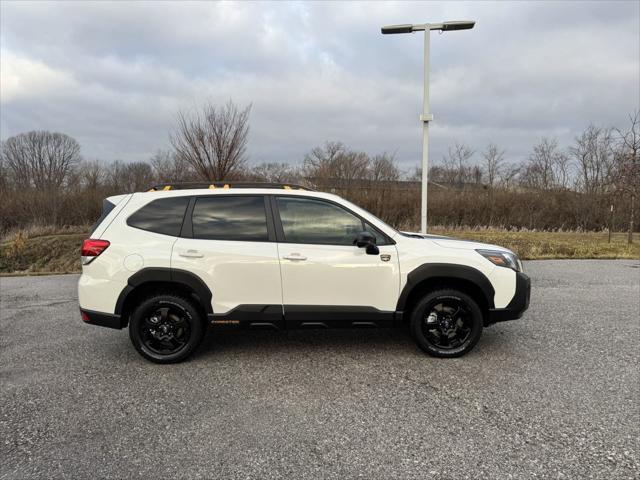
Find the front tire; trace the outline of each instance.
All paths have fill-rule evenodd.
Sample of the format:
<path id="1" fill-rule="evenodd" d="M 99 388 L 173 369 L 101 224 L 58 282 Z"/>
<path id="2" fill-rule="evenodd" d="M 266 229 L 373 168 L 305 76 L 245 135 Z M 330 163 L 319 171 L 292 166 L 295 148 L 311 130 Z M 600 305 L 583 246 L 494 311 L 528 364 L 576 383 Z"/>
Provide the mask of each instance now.
<path id="1" fill-rule="evenodd" d="M 444 289 L 431 292 L 426 295 L 420 300 L 412 311 L 410 323 L 412 335 L 419 347 L 428 354 L 435 357 L 459 357 L 470 351 L 477 343 L 481 335 L 483 327 L 483 316 L 480 307 L 468 294 L 452 289 Z"/>
<path id="2" fill-rule="evenodd" d="M 170 294 L 158 294 L 145 299 L 136 307 L 131 316 L 129 327 L 129 334 L 133 345 L 141 355 L 152 362 L 161 363 L 174 363 L 182 361 L 192 354 L 202 340 L 205 332 L 203 317 L 192 301 L 186 298 Z"/>

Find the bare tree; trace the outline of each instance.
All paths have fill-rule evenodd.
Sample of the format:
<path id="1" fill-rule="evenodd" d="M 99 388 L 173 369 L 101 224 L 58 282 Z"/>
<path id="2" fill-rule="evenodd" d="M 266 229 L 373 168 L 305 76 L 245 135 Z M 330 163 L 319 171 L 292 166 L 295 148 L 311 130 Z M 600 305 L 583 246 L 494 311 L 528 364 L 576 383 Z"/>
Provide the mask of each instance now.
<path id="1" fill-rule="evenodd" d="M 155 179 L 160 182 L 174 182 L 187 181 L 196 178 L 190 165 L 173 151 L 165 150 L 159 150 L 150 158 L 150 163 L 154 173 Z"/>
<path id="2" fill-rule="evenodd" d="M 394 156 L 384 152 L 384 153 L 377 155 L 370 159 L 369 172 L 369 179 L 374 182 L 388 181 L 398 181 L 400 177 L 400 171 L 396 164 Z"/>
<path id="3" fill-rule="evenodd" d="M 538 144 L 534 145 L 533 150 L 522 169 L 520 174 L 521 184 L 527 187 L 545 190 L 549 190 L 558 186 L 557 177 L 557 167 L 559 163 L 564 162 L 562 155 L 558 147 L 558 143 L 556 139 L 551 139 L 544 137 Z"/>
<path id="4" fill-rule="evenodd" d="M 344 188 L 348 187 L 353 184 L 355 180 L 366 179 L 369 166 L 369 158 L 366 153 L 349 150 L 341 142 L 328 142 L 322 147 L 317 147 L 313 149 L 305 157 L 303 165 L 303 172 L 310 180 L 320 186 L 326 186 Z"/>
<path id="5" fill-rule="evenodd" d="M 95 161 L 84 161 L 79 165 L 78 172 L 79 182 L 83 188 L 94 191 L 98 189 L 104 182 L 106 177 L 106 172 L 102 163 L 94 160 Z"/>
<path id="6" fill-rule="evenodd" d="M 490 143 L 482 154 L 484 161 L 484 175 L 486 179 L 487 187 L 487 193 L 489 216 L 489 223 L 493 224 L 495 198 L 494 197 L 494 189 L 501 174 L 504 161 L 504 150 L 500 150 L 495 144 Z"/>
<path id="7" fill-rule="evenodd" d="M 443 160 L 445 171 L 441 172 L 445 175 L 444 181 L 448 181 L 450 183 L 455 183 L 462 185 L 466 182 L 472 180 L 473 175 L 473 171 L 468 165 L 469 160 L 473 157 L 474 151 L 466 145 L 456 141 L 454 145 L 449 147 L 447 156 L 443 158 Z"/>
<path id="8" fill-rule="evenodd" d="M 615 180 L 616 188 L 621 194 L 629 197 L 630 201 L 628 236 L 628 243 L 632 244 L 634 226 L 635 208 L 638 192 L 640 192 L 640 110 L 636 110 L 633 114 L 629 116 L 630 124 L 627 130 L 623 131 L 616 129 L 618 136 L 618 145 L 616 157 Z"/>
<path id="9" fill-rule="evenodd" d="M 62 186 L 67 179 L 71 171 L 80 160 L 80 146 L 76 140 L 64 134 L 45 131 L 32 131 L 8 138 L 3 145 L 2 152 L 3 162 L 11 174 L 14 184 L 20 188 L 35 187 L 41 190 L 55 190 Z"/>
<path id="10" fill-rule="evenodd" d="M 509 163 L 505 163 L 503 166 L 500 178 L 501 178 L 501 182 L 504 188 L 508 189 L 516 187 L 519 181 L 519 177 L 522 171 L 522 165 L 518 164 Z"/>
<path id="11" fill-rule="evenodd" d="M 497 145 L 490 143 L 482 154 L 484 161 L 484 171 L 489 189 L 492 190 L 497 183 L 501 173 L 504 161 L 504 157 L 505 151 L 499 149 Z"/>
<path id="12" fill-rule="evenodd" d="M 0 155 L 0 194 L 4 193 L 8 187 L 10 183 L 9 177 L 8 170 L 4 156 L 1 152 Z M 4 150 L 4 142 L 0 142 L 0 151 Z"/>
<path id="13" fill-rule="evenodd" d="M 610 183 L 613 166 L 613 152 L 612 148 L 613 140 L 611 129 L 603 129 L 590 124 L 575 140 L 575 145 L 569 149 L 571 154 L 574 159 L 578 172 L 578 187 L 585 193 L 592 195 L 596 193 L 602 193 Z"/>
<path id="14" fill-rule="evenodd" d="M 347 150 L 344 144 L 340 142 L 327 142 L 321 147 L 314 147 L 305 157 L 303 163 L 303 171 L 306 176 L 312 179 L 329 179 L 335 175 L 334 166 L 340 156 L 344 154 Z"/>
<path id="15" fill-rule="evenodd" d="M 249 130 L 249 117 L 251 105 L 241 109 L 231 101 L 222 107 L 217 107 L 210 103 L 205 104 L 200 112 L 189 114 L 179 112 L 177 129 L 171 137 L 171 142 L 179 159 L 186 161 L 202 179 L 211 181 L 229 179 L 239 176 L 246 163 L 246 148 Z"/>
<path id="16" fill-rule="evenodd" d="M 554 165 L 554 175 L 557 187 L 558 187 L 564 190 L 568 189 L 570 185 L 572 176 L 571 160 L 568 154 L 564 152 L 558 152 L 555 158 Z"/>
<path id="17" fill-rule="evenodd" d="M 106 182 L 109 189 L 116 193 L 127 193 L 146 190 L 155 183 L 154 174 L 150 164 L 143 162 L 135 162 L 127 163 L 117 160 L 107 166 Z"/>
<path id="18" fill-rule="evenodd" d="M 280 183 L 297 183 L 300 175 L 298 169 L 291 165 L 286 163 L 270 162 L 272 163 L 263 163 L 256 166 L 251 169 L 250 176 L 255 178 L 260 181 Z"/>

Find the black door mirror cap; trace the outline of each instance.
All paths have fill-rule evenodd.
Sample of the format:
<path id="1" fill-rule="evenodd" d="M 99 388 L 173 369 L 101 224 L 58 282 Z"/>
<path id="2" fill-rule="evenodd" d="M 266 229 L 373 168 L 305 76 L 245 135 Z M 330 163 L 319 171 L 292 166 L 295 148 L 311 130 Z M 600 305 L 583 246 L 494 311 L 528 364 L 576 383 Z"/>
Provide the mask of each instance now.
<path id="1" fill-rule="evenodd" d="M 379 254 L 379 249 L 376 244 L 376 239 L 372 232 L 364 231 L 359 233 L 353 243 L 359 248 L 366 248 L 366 254 L 371 255 L 375 255 Z"/>
<path id="2" fill-rule="evenodd" d="M 367 231 L 362 232 L 358 233 L 354 241 L 354 243 L 358 248 L 362 248 L 366 247 L 370 245 L 376 245 L 376 239 L 374 235 Z"/>
<path id="3" fill-rule="evenodd" d="M 377 255 L 381 252 L 380 251 L 377 245 L 373 244 L 370 244 L 366 246 L 366 254 L 371 255 Z"/>

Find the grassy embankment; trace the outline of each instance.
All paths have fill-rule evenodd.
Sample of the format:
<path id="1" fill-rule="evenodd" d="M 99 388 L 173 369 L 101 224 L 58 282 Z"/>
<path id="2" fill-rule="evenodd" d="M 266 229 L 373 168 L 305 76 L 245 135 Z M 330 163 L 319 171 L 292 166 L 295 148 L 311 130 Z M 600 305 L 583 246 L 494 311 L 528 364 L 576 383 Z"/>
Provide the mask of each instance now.
<path id="1" fill-rule="evenodd" d="M 487 229 L 469 230 L 450 230 L 442 228 L 433 228 L 430 233 L 449 236 L 505 246 L 516 252 L 522 259 L 640 259 L 640 235 L 636 234 L 632 245 L 627 245 L 627 235 L 622 233 L 614 233 L 611 244 L 607 242 L 607 234 L 598 232 L 513 232 Z M 71 273 L 80 272 L 79 251 L 82 241 L 87 235 L 83 230 L 77 229 L 63 233 L 43 232 L 19 234 L 6 238 L 0 242 L 0 275 L 21 274 L 33 275 L 51 273 Z"/>

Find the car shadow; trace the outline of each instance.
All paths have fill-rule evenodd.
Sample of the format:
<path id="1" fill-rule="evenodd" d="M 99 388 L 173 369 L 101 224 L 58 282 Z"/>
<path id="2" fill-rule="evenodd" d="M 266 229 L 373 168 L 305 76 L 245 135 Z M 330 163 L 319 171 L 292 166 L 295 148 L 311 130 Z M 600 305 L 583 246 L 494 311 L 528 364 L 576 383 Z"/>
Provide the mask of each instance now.
<path id="1" fill-rule="evenodd" d="M 355 356 L 373 351 L 413 356 L 422 356 L 426 355 L 417 347 L 407 327 L 397 328 L 345 329 L 319 329 L 280 331 L 259 331 L 210 328 L 193 359 L 207 359 L 212 356 L 238 355 L 247 352 L 266 356 L 286 354 L 293 356 L 315 352 L 324 354 L 328 351 Z M 493 350 L 504 352 L 509 337 L 496 326 L 485 329 L 477 346 L 466 356 L 489 355 Z"/>
<path id="2" fill-rule="evenodd" d="M 415 345 L 409 334 L 405 329 L 397 328 L 353 329 L 319 329 L 280 331 L 261 331 L 220 329 L 210 328 L 207 333 L 199 349 L 197 355 L 201 357 L 226 352 L 237 352 L 247 350 L 259 350 L 261 353 L 304 350 L 320 350 L 329 349 L 340 351 L 347 349 L 354 351 L 376 349 L 395 349 L 400 348 L 411 350 Z"/>
<path id="3" fill-rule="evenodd" d="M 414 342 L 407 327 L 395 328 L 314 329 L 304 330 L 276 331 L 239 330 L 223 328 L 209 328 L 200 346 L 187 362 L 207 362 L 245 356 L 249 358 L 259 356 L 263 362 L 267 358 L 276 358 L 285 356 L 289 359 L 297 357 L 339 355 L 356 358 L 373 354 L 394 357 L 429 358 Z M 514 349 L 518 342 L 518 332 L 503 328 L 499 325 L 484 329 L 481 339 L 471 352 L 461 358 L 468 359 L 515 356 Z M 146 361 L 140 357 L 130 343 L 126 330 L 122 330 L 120 339 L 108 341 L 102 339 L 87 347 L 88 351 L 98 352 L 101 359 L 118 358 L 122 361 L 137 363 Z"/>

